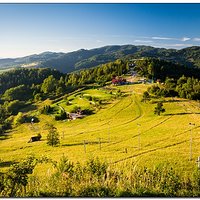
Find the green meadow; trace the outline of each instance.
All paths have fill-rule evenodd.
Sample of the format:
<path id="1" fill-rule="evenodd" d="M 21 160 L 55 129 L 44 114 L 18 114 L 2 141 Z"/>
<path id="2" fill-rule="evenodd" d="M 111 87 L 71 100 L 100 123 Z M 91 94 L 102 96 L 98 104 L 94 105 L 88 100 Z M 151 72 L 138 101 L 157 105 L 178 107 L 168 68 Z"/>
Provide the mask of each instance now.
<path id="1" fill-rule="evenodd" d="M 135 85 L 113 86 L 109 86 L 106 88 L 89 89 L 75 92 L 68 97 L 69 105 L 64 98 L 54 104 L 50 99 L 40 102 L 29 108 L 22 110 L 25 113 L 38 118 L 40 122 L 32 124 L 29 122 L 22 124 L 13 129 L 0 138 L 0 157 L 2 162 L 7 163 L 14 163 L 19 162 L 28 155 L 45 156 L 54 160 L 59 160 L 64 154 L 70 161 L 83 163 L 89 159 L 97 157 L 104 161 L 116 166 L 121 167 L 130 163 L 137 163 L 137 166 L 142 166 L 151 167 L 162 163 L 166 163 L 182 173 L 189 174 L 197 165 L 196 160 L 200 154 L 199 143 L 200 145 L 199 108 L 199 103 L 184 99 L 175 98 L 153 99 L 145 103 L 141 101 L 143 92 L 150 86 L 146 84 L 133 84 Z M 94 109 L 94 114 L 86 116 L 82 119 L 57 121 L 54 120 L 54 114 L 44 115 L 38 111 L 45 105 L 50 105 L 58 108 L 63 107 L 68 113 L 76 106 L 83 108 Z M 57 128 L 60 138 L 60 144 L 56 147 L 47 146 L 46 139 L 48 132 L 46 125 L 47 123 L 51 123 Z M 166 111 L 159 116 L 154 114 L 154 110 L 156 102 L 161 100 L 164 102 L 163 104 Z M 87 96 L 95 97 L 102 100 L 100 107 L 95 107 L 93 102 L 88 100 Z M 30 137 L 37 135 L 39 132 L 42 136 L 41 141 L 28 143 Z M 49 167 L 45 165 L 35 169 L 36 173 L 46 173 Z M 122 94 L 116 98 L 115 94 L 119 88 Z M 5 171 L 9 166 L 9 164 L 1 167 L 1 171 Z M 188 125 L 193 122 L 195 125 Z M 192 160 L 189 159 L 192 154 Z M 192 144 L 191 141 L 191 133 L 192 135 Z"/>

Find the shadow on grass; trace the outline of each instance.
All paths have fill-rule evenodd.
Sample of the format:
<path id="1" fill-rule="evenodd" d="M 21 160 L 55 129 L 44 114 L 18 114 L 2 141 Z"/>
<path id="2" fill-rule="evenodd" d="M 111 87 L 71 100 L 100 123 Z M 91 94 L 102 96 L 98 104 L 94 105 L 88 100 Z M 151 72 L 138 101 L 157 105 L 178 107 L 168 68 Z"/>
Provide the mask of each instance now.
<path id="1" fill-rule="evenodd" d="M 165 116 L 169 116 L 182 115 L 188 115 L 195 114 L 199 115 L 200 113 L 195 112 L 191 113 L 181 112 L 183 113 L 175 113 L 171 114 L 173 113 L 169 114 L 162 114 Z"/>
<path id="2" fill-rule="evenodd" d="M 107 105 L 111 104 L 111 102 L 105 101 L 104 101 L 100 104 L 103 105 Z"/>
<path id="3" fill-rule="evenodd" d="M 62 144 L 62 146 L 80 146 L 84 145 L 84 142 L 78 142 L 80 143 L 66 144 Z M 99 141 L 85 141 L 85 144 L 90 145 L 95 145 L 99 144 Z M 101 144 L 106 143 L 108 142 L 106 141 L 101 141 Z"/>
<path id="4" fill-rule="evenodd" d="M 16 162 L 10 161 L 6 161 L 4 162 L 0 162 L 0 167 L 10 167 L 12 165 L 18 163 Z"/>
<path id="5" fill-rule="evenodd" d="M 127 93 L 122 93 L 122 97 L 127 97 L 131 95 Z"/>
<path id="6" fill-rule="evenodd" d="M 20 108 L 20 112 L 27 112 L 32 111 L 37 109 L 37 106 L 36 106 L 32 104 L 27 104 L 29 105 L 25 105 L 27 106 L 21 109 Z"/>
<path id="7" fill-rule="evenodd" d="M 171 99 L 166 100 L 160 99 L 158 98 L 160 97 L 151 97 L 150 101 L 151 99 L 151 104 L 155 104 L 159 102 L 166 103 L 172 103 L 176 102 L 178 103 L 181 102 L 179 103 L 184 102 L 189 102 L 189 100 L 181 99 L 183 100 Z"/>
<path id="8" fill-rule="evenodd" d="M 189 100 L 181 99 L 182 100 L 178 99 L 180 100 L 174 99 L 167 99 L 169 100 L 164 100 L 161 102 L 167 102 L 165 103 L 170 102 L 189 102 Z"/>
<path id="9" fill-rule="evenodd" d="M 3 140 L 5 140 L 11 138 L 11 136 L 5 133 L 3 134 L 1 134 L 0 137 L 0 141 Z"/>

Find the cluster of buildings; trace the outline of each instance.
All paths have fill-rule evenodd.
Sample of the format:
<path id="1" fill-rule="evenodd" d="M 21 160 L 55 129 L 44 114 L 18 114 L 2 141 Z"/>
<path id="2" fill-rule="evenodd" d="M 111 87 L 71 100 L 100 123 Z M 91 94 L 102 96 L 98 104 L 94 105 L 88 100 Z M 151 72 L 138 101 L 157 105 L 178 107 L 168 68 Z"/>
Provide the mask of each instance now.
<path id="1" fill-rule="evenodd" d="M 127 83 L 126 79 L 123 78 L 119 76 L 114 76 L 112 80 L 112 84 L 115 85 L 123 85 Z"/>

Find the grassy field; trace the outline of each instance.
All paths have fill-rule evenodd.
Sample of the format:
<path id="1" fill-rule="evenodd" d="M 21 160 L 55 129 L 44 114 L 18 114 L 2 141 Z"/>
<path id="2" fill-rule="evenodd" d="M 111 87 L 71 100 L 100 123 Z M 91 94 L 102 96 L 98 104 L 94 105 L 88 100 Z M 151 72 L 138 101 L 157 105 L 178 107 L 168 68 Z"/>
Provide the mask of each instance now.
<path id="1" fill-rule="evenodd" d="M 88 95 L 97 97 L 103 100 L 100 110 L 95 108 L 95 113 L 82 119 L 67 121 L 55 121 L 53 115 L 48 115 L 40 114 L 38 110 L 27 110 L 29 114 L 39 117 L 40 122 L 33 125 L 26 123 L 19 126 L 8 132 L 6 137 L 0 137 L 0 156 L 2 163 L 1 170 L 5 171 L 10 164 L 20 161 L 28 155 L 45 156 L 57 161 L 63 154 L 73 161 L 78 161 L 83 162 L 92 157 L 97 157 L 119 167 L 123 167 L 125 164 L 134 162 L 138 166 L 144 166 L 151 167 L 161 163 L 167 163 L 179 171 L 185 174 L 189 174 L 197 164 L 196 161 L 198 156 L 200 156 L 199 113 L 199 103 L 183 99 L 173 98 L 169 98 L 163 99 L 166 112 L 158 116 L 154 114 L 155 102 L 159 99 L 155 99 L 147 103 L 141 102 L 141 95 L 146 90 L 149 85 L 141 84 L 117 86 L 111 86 L 112 94 L 109 89 L 90 89 L 75 93 L 68 97 L 71 105 L 66 105 L 66 100 L 62 100 L 52 105 L 56 107 L 62 106 L 66 111 L 70 111 L 74 106 L 79 106 L 82 108 L 94 108 L 87 98 L 83 97 Z M 52 123 L 57 129 L 60 135 L 60 144 L 57 148 L 46 145 L 46 137 L 48 132 L 45 127 L 46 123 Z M 42 136 L 42 141 L 32 143 L 28 143 L 30 137 L 35 135 L 40 132 Z M 45 105 L 51 104 L 50 99 L 34 105 L 39 108 Z M 122 92 L 122 96 L 116 99 L 114 94 L 119 88 Z M 47 171 L 48 166 L 41 166 L 40 171 L 41 174 Z M 192 159 L 190 162 L 190 143 L 192 133 Z M 195 122 L 195 126 L 188 125 Z"/>

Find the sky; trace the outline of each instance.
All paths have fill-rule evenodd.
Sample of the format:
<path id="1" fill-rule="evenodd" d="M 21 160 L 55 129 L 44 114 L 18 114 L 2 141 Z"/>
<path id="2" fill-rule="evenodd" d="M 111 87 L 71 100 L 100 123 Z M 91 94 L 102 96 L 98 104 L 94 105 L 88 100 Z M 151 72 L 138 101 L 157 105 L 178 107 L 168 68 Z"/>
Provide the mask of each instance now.
<path id="1" fill-rule="evenodd" d="M 0 3 L 0 58 L 9 58 L 20 57 L 34 54 L 38 54 L 46 51 L 61 52 L 68 52 L 83 49 L 89 49 L 96 48 L 108 45 L 121 45 L 126 44 L 141 45 L 145 45 L 163 48 L 172 48 L 179 49 L 191 46 L 200 46 L 200 4 L 176 3 L 178 4 L 140 3 L 130 3 L 126 4 L 120 3 L 105 4 L 101 3 L 85 4 L 78 3 L 72 4 L 68 3 L 62 4 L 24 4 L 6 4 Z"/>

